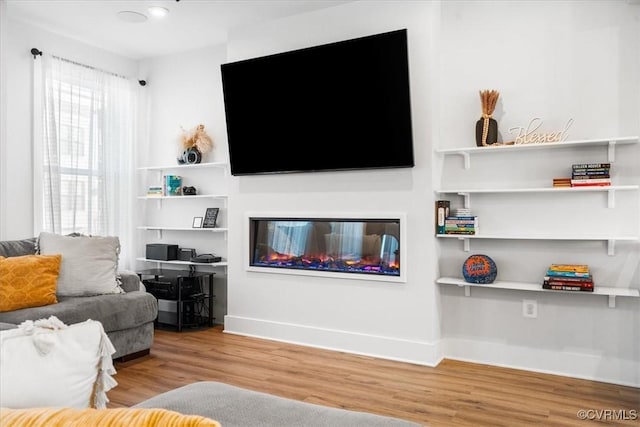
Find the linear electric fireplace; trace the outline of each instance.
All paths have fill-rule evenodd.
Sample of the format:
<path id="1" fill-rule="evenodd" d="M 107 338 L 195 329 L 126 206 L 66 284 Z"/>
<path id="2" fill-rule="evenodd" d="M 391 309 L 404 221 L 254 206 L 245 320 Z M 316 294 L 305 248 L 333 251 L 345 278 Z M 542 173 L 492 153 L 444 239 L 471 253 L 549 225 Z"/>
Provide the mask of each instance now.
<path id="1" fill-rule="evenodd" d="M 276 217 L 250 216 L 249 221 L 249 270 L 254 271 L 295 274 L 320 275 L 327 277 L 341 277 L 370 280 L 405 281 L 402 272 L 401 250 L 404 225 L 399 217 L 382 218 L 350 217 L 346 218 L 302 217 Z"/>

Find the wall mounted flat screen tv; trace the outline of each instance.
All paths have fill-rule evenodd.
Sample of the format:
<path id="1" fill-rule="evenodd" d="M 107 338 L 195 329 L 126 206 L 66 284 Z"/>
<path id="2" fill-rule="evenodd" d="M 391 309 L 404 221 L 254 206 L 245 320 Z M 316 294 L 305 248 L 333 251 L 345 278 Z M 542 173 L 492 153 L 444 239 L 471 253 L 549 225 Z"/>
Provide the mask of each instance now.
<path id="1" fill-rule="evenodd" d="M 382 168 L 405 168 L 414 166 L 407 44 L 407 30 L 403 29 L 390 32 L 225 64 L 221 68 L 231 171 L 232 175 L 243 175 Z"/>

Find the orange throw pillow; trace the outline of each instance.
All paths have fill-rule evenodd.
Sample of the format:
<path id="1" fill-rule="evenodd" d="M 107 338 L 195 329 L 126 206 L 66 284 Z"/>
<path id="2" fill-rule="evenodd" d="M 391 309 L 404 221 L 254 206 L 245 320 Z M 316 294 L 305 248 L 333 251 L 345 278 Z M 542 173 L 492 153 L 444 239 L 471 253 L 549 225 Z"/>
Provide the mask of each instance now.
<path id="1" fill-rule="evenodd" d="M 217 421 L 199 415 L 185 415 L 174 411 L 157 408 L 76 409 L 72 408 L 48 408 L 16 409 L 0 408 L 0 425 L 4 427 L 31 427 L 36 426 L 59 427 L 73 426 L 92 427 L 154 427 L 158 426 L 167 427 L 222 427 Z"/>
<path id="2" fill-rule="evenodd" d="M 56 290 L 62 255 L 26 255 L 14 257 L 0 258 L 0 312 L 11 311 L 24 308 L 42 306 L 57 303 Z"/>

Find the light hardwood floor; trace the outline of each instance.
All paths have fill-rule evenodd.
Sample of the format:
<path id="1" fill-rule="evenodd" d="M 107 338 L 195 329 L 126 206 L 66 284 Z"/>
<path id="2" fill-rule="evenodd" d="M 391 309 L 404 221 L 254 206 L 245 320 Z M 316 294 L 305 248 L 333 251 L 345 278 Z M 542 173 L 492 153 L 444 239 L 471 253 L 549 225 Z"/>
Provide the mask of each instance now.
<path id="1" fill-rule="evenodd" d="M 450 360 L 445 360 L 434 368 L 223 333 L 221 325 L 207 330 L 180 332 L 157 330 L 150 356 L 116 364 L 118 386 L 108 393 L 110 407 L 130 406 L 155 395 L 197 381 L 217 381 L 302 401 L 396 417 L 435 427 L 464 426 L 570 426 L 605 425 L 579 419 L 579 410 L 591 410 L 588 416 L 597 417 L 596 411 L 612 410 L 600 417 L 609 420 L 606 425 L 640 425 L 640 389 L 532 372 Z"/>

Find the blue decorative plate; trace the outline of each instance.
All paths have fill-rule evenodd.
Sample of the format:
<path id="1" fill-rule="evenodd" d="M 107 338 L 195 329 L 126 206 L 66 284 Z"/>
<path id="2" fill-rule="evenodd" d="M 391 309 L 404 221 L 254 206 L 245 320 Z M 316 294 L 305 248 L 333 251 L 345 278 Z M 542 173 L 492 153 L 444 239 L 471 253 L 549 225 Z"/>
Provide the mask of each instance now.
<path id="1" fill-rule="evenodd" d="M 485 255 L 480 255 L 476 254 L 468 257 L 463 264 L 462 271 L 465 281 L 470 283 L 485 284 L 491 283 L 496 279 L 497 273 L 497 267 L 494 261 L 489 257 Z"/>

